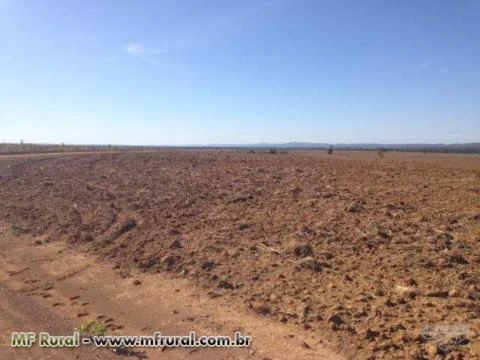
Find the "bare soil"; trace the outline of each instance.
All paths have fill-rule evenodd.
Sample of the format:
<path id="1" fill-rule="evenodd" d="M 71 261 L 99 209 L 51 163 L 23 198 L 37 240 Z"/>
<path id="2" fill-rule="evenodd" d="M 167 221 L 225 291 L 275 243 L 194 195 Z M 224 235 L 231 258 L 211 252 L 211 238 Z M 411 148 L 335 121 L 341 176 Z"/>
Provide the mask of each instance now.
<path id="1" fill-rule="evenodd" d="M 134 272 L 132 277 L 121 276 L 109 265 L 62 242 L 51 242 L 38 245 L 45 238 L 25 236 L 12 237 L 7 228 L 0 228 L 1 241 L 0 252 L 0 359 L 118 359 L 118 355 L 109 350 L 85 346 L 75 349 L 53 349 L 41 348 L 36 345 L 30 348 L 10 348 L 11 331 L 46 331 L 55 335 L 68 335 L 90 321 L 106 325 L 107 334 L 151 335 L 158 330 L 166 335 L 185 335 L 195 330 L 198 335 L 232 335 L 236 330 L 255 339 L 253 346 L 247 349 L 184 349 L 134 348 L 122 353 L 120 357 L 138 359 L 236 359 L 253 360 L 321 357 L 325 359 L 338 360 L 343 358 L 323 348 L 307 349 L 301 345 L 305 342 L 312 342 L 312 334 L 296 334 L 293 326 L 280 329 L 273 324 L 266 324 L 264 320 L 251 315 L 234 311 L 228 302 L 213 300 L 193 287 L 187 279 L 171 279 L 163 275 Z"/>
<path id="2" fill-rule="evenodd" d="M 72 251 L 87 255 L 86 262 L 94 258 L 113 266 L 118 277 L 114 284 L 127 280 L 130 288 L 123 290 L 134 298 L 138 288 L 130 282 L 141 271 L 147 279 L 164 279 L 192 290 L 214 304 L 228 305 L 232 314 L 220 312 L 215 318 L 233 323 L 245 317 L 258 320 L 261 326 L 248 328 L 258 333 L 258 353 L 267 358 L 305 358 L 299 351 L 309 351 L 311 358 L 327 358 L 335 353 L 354 359 L 421 359 L 436 358 L 459 359 L 480 357 L 478 342 L 480 331 L 480 155 L 389 154 L 382 157 L 370 152 L 349 152 L 330 155 L 315 153 L 266 154 L 229 151 L 164 151 L 157 152 L 72 154 L 60 156 L 6 157 L 0 159 L 0 215 L 6 227 L 1 241 L 32 242 L 20 254 L 36 254 L 52 246 L 66 246 Z M 422 328 L 432 324 L 467 324 L 471 331 L 465 339 L 434 344 L 422 334 Z M 290 333 L 289 352 L 275 352 L 275 338 L 268 338 L 265 333 L 280 334 Z M 106 302 L 100 295 L 91 304 Z M 87 276 L 86 285 L 96 278 Z M 191 311 L 199 313 L 194 302 Z"/>

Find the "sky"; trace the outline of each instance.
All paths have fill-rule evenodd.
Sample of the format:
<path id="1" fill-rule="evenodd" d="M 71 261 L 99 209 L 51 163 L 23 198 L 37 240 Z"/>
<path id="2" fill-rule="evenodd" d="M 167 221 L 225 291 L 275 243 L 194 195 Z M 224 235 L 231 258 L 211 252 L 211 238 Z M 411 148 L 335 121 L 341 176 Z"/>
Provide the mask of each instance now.
<path id="1" fill-rule="evenodd" d="M 0 0 L 0 142 L 20 142 L 83 144 L 179 145 L 303 142 L 349 143 L 429 143 L 480 142 L 480 0 L 375 1 L 317 0 L 170 0 L 109 0 Z"/>

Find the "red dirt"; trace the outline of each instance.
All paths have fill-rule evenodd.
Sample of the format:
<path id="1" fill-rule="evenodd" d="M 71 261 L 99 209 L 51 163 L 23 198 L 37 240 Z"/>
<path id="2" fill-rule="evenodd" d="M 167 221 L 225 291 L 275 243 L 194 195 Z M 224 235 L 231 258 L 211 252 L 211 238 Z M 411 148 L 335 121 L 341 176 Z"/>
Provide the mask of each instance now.
<path id="1" fill-rule="evenodd" d="M 118 271 L 126 276 L 133 270 L 168 273 L 173 278 L 188 278 L 213 299 L 225 298 L 241 311 L 245 310 L 279 326 L 296 326 L 298 331 L 316 335 L 321 343 L 304 345 L 309 348 L 328 343 L 347 356 L 356 359 L 427 358 L 436 352 L 441 359 L 479 358 L 480 306 L 480 156 L 463 155 L 389 154 L 382 158 L 372 153 L 346 153 L 335 155 L 299 153 L 277 155 L 234 152 L 161 151 L 148 153 L 89 154 L 34 158 L 0 159 L 0 214 L 18 236 L 45 236 L 46 242 L 62 241 L 114 263 Z M 460 344 L 446 343 L 434 348 L 421 334 L 422 328 L 431 324 L 468 324 L 471 334 Z"/>

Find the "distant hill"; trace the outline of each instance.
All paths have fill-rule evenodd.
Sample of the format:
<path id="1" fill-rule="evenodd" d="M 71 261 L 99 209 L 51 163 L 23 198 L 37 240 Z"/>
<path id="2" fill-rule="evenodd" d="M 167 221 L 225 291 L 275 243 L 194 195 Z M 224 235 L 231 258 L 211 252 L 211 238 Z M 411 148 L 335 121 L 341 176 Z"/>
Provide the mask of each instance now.
<path id="1" fill-rule="evenodd" d="M 285 143 L 264 143 L 241 145 L 227 145 L 223 144 L 209 145 L 208 147 L 230 148 L 271 149 L 289 149 L 293 150 L 308 149 L 328 149 L 330 146 L 337 150 L 365 150 L 376 151 L 380 150 L 395 151 L 413 151 L 430 152 L 473 153 L 480 153 L 480 143 L 442 144 L 443 143 L 433 144 L 422 143 L 416 144 L 392 144 L 362 143 L 343 144 L 339 143 L 334 144 L 322 143 L 294 142 L 289 142 Z"/>
<path id="2" fill-rule="evenodd" d="M 146 146 L 124 145 L 90 145 L 28 144 L 24 144 L 0 143 L 0 155 L 11 154 L 43 153 L 66 152 L 99 151 L 137 151 L 154 150 L 163 148 L 180 149 L 254 149 L 309 150 L 325 150 L 331 147 L 335 150 L 396 151 L 425 152 L 458 153 L 480 153 L 480 143 L 448 144 L 377 144 L 373 143 L 341 144 L 316 143 L 300 142 L 289 142 L 285 143 L 232 144 L 191 145 L 179 146 L 151 145 Z"/>

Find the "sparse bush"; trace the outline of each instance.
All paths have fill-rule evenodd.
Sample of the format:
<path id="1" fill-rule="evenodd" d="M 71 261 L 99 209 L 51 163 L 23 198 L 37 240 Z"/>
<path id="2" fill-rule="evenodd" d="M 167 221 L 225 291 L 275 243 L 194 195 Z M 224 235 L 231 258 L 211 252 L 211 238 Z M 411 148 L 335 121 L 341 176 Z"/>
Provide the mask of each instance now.
<path id="1" fill-rule="evenodd" d="M 386 154 L 388 150 L 384 148 L 382 149 L 380 149 L 377 153 L 379 157 L 383 158 Z"/>
<path id="2" fill-rule="evenodd" d="M 92 320 L 85 323 L 81 324 L 78 330 L 82 335 L 89 336 L 104 336 L 106 332 L 107 329 L 105 325 L 96 321 Z"/>

